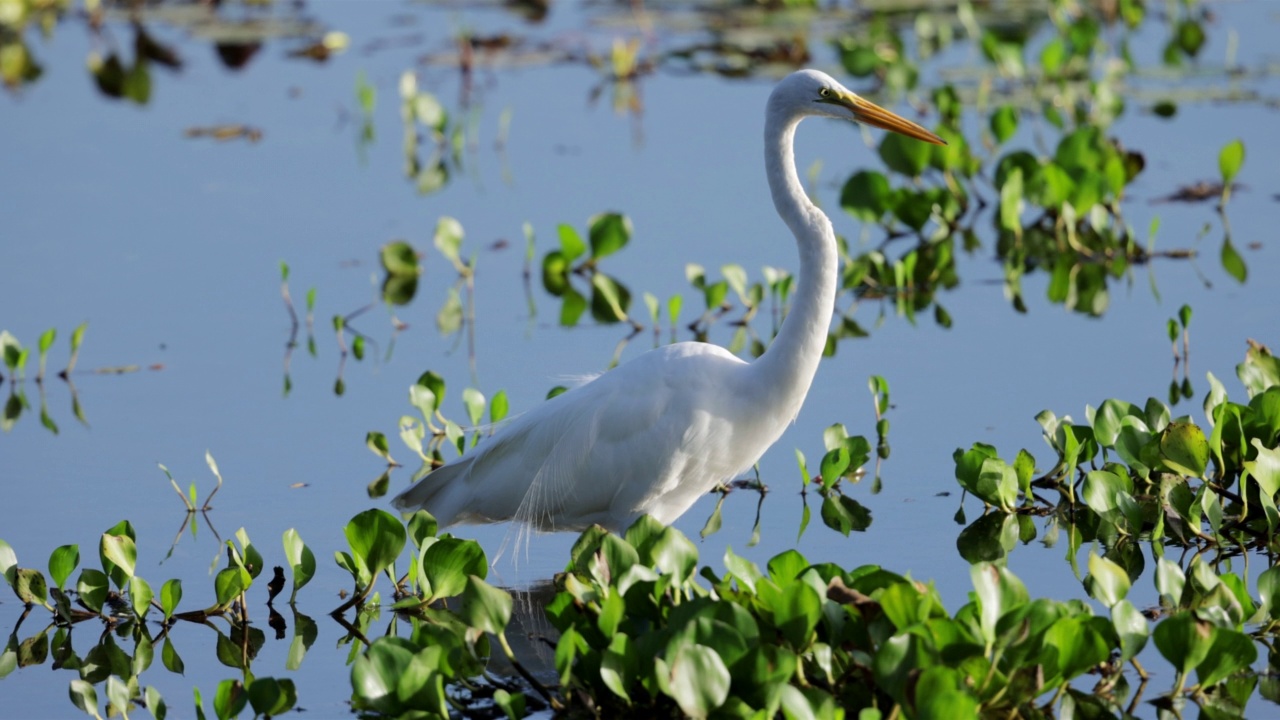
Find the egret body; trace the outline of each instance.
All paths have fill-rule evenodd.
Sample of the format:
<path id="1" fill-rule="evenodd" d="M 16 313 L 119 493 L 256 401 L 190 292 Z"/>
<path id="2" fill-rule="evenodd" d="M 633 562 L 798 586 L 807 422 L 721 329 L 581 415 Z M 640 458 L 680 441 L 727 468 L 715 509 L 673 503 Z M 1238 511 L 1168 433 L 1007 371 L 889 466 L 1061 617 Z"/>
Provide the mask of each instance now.
<path id="1" fill-rule="evenodd" d="M 392 501 L 401 510 L 427 509 L 443 525 L 514 520 L 543 531 L 580 530 L 594 523 L 620 531 L 645 513 L 668 525 L 686 511 L 699 497 L 751 468 L 795 418 L 810 387 L 825 346 L 837 292 L 838 259 L 834 232 L 828 217 L 807 198 L 795 170 L 793 140 L 798 122 L 812 116 L 858 121 L 931 143 L 943 143 L 935 134 L 860 97 L 824 73 L 806 69 L 789 75 L 774 88 L 767 103 L 764 134 L 766 175 L 776 211 L 796 238 L 800 258 L 796 292 L 782 326 L 767 352 L 748 363 L 716 345 L 685 341 L 652 350 L 514 419 L 459 458 L 435 470 Z"/>

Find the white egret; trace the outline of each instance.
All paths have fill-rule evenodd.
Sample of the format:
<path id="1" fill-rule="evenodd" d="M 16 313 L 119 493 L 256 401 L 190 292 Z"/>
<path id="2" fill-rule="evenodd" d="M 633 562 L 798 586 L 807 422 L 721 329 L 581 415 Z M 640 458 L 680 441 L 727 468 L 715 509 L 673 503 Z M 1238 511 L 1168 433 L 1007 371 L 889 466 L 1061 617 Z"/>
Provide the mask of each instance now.
<path id="1" fill-rule="evenodd" d="M 824 73 L 806 69 L 787 76 L 774 88 L 767 103 L 764 134 L 766 175 L 776 211 L 794 235 L 801 255 L 796 290 L 789 312 L 769 349 L 753 362 L 746 362 L 717 345 L 685 341 L 652 350 L 515 418 L 459 458 L 435 470 L 394 499 L 394 505 L 405 512 L 425 508 L 443 525 L 514 520 L 543 531 L 580 530 L 594 523 L 616 531 L 627 528 L 639 515 L 649 514 L 666 525 L 676 520 L 702 495 L 751 468 L 795 418 L 810 387 L 825 345 L 837 291 L 838 259 L 834 232 L 828 217 L 807 198 L 795 170 L 793 140 L 798 122 L 812 116 L 857 121 L 934 144 L 944 143 L 936 134 L 856 95 Z"/>

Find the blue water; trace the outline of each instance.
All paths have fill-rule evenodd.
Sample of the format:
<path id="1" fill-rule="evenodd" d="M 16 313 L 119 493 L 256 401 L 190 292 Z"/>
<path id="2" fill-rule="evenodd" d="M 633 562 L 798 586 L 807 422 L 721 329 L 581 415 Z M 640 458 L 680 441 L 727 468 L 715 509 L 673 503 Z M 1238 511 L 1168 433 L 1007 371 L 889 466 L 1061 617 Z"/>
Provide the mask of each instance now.
<path id="1" fill-rule="evenodd" d="M 684 263 L 742 264 L 756 281 L 763 265 L 795 269 L 793 244 L 769 203 L 760 161 L 761 109 L 772 81 L 658 74 L 642 82 L 643 115 L 629 117 L 587 97 L 601 76 L 581 66 L 539 65 L 477 72 L 469 110 L 459 110 L 459 76 L 448 67 L 421 67 L 419 82 L 456 115 L 469 114 L 479 137 L 444 190 L 424 198 L 405 176 L 397 83 L 423 53 L 448 50 L 451 30 L 507 31 L 606 49 L 612 35 L 594 10 L 556 6 L 545 26 L 528 26 L 501 10 L 325 2 L 310 9 L 324 25 L 350 33 L 353 48 L 322 65 L 284 57 L 301 42 L 273 41 L 242 72 L 224 70 L 205 41 L 160 24 L 152 31 L 181 50 L 187 65 L 177 74 L 153 68 L 152 100 L 145 108 L 101 98 L 83 66 L 93 41 L 82 22 L 65 22 L 46 40 L 27 34 L 46 71 L 38 83 L 0 99 L 0 205 L 3 209 L 0 326 L 30 346 L 48 326 L 60 331 L 50 366 L 61 369 L 71 328 L 89 322 L 74 382 L 89 425 L 74 420 L 68 386 L 53 378 L 45 386 L 56 436 L 40 425 L 37 386 L 29 379 L 22 387 L 34 407 L 0 438 L 4 490 L 0 529 L 23 565 L 43 568 L 53 547 L 74 542 L 92 566 L 99 533 L 125 517 L 138 529 L 141 574 L 156 587 L 168 577 L 183 578 L 188 608 L 213 598 L 209 564 L 219 549 L 204 524 L 159 565 L 185 513 L 156 462 L 207 494 L 214 484 L 202 457 L 211 450 L 225 478 L 211 519 L 224 539 L 243 526 L 271 564 L 281 563 L 280 533 L 294 527 L 316 552 L 320 572 L 298 602 L 320 625 L 320 638 L 295 679 L 303 707 L 327 717 L 346 710 L 346 647 L 330 650 L 342 632 L 325 617 L 351 583 L 330 559 L 352 514 L 387 504 L 364 493 L 383 465 L 363 447 L 367 430 L 387 432 L 394 458 L 415 466 L 394 433 L 398 416 L 412 413 L 406 388 L 427 368 L 448 381 L 445 414 L 462 420 L 461 388 L 506 389 L 514 413 L 533 406 L 564 376 L 603 371 L 626 330 L 620 327 L 557 328 L 558 303 L 534 284 L 537 316 L 529 318 L 521 285 L 524 221 L 536 232 L 538 256 L 555 247 L 558 222 L 584 229 L 587 217 L 606 210 L 625 211 L 636 226 L 631 246 L 602 265 L 635 294 L 634 311 L 644 319 L 640 293 L 684 294 L 686 322 L 701 310 L 701 299 L 685 280 Z M 1018 315 L 1004 296 L 991 244 L 960 261 L 961 288 L 938 296 L 956 321 L 952 330 L 895 316 L 891 305 L 864 302 L 856 317 L 873 336 L 845 343 L 822 366 L 801 416 L 759 466 L 768 486 L 759 547 L 747 549 L 757 496 L 735 492 L 724 505 L 724 529 L 699 545 L 704 562 L 717 566 L 726 546 L 759 561 L 794 545 L 813 560 L 879 564 L 937 584 L 951 609 L 966 601 L 970 569 L 957 553 L 952 450 L 982 440 L 1010 457 L 1026 446 L 1046 469 L 1054 461 L 1032 416 L 1045 408 L 1083 420 L 1085 404 L 1166 396 L 1172 364 L 1164 322 L 1190 303 L 1194 399 L 1174 409 L 1198 418 L 1208 370 L 1242 395 L 1233 373 L 1249 337 L 1277 346 L 1277 282 L 1274 111 L 1263 102 L 1182 104 L 1174 122 L 1143 113 L 1135 101 L 1112 132 L 1148 159 L 1124 211 L 1136 229 L 1160 216 L 1156 248 L 1195 248 L 1200 259 L 1153 263 L 1157 300 L 1145 267 L 1112 285 L 1106 316 L 1095 320 L 1047 303 L 1043 274 L 1023 280 L 1029 313 Z M 792 450 L 802 449 L 816 472 L 823 427 L 836 422 L 875 436 L 867 376 L 883 374 L 892 386 L 892 457 L 882 466 L 883 492 L 873 495 L 868 481 L 847 491 L 874 512 L 870 531 L 845 538 L 814 522 L 797 545 L 799 477 Z M 352 321 L 378 343 L 363 362 L 346 361 L 344 396 L 332 392 L 339 360 L 330 318 L 376 301 L 379 245 L 402 237 L 427 254 L 418 298 L 395 315 L 409 325 L 386 358 L 392 323 L 381 306 Z M 816 195 L 845 237 L 859 238 L 863 228 L 838 210 L 839 186 L 855 169 L 880 162 L 855 128 L 811 121 L 799 132 L 800 173 L 820 160 Z M 439 336 L 434 318 L 456 273 L 430 246 L 435 222 L 452 215 L 467 229 L 463 256 L 477 253 L 475 382 L 464 342 Z M 1244 286 L 1224 274 L 1217 260 L 1223 230 L 1211 205 L 1149 204 L 1186 183 L 1217 177 L 1217 150 L 1237 137 L 1249 154 L 1229 209 L 1234 241 L 1250 267 Z M 1274 67 L 1275 8 L 1265 1 L 1218 5 L 1201 62 L 1220 65 L 1230 31 L 1239 35 L 1239 63 L 1248 68 Z M 174 635 L 188 668 L 182 678 L 155 668 L 143 677 L 185 714 L 193 684 L 210 696 L 217 681 L 237 673 L 212 663 L 212 633 L 180 626 Z M 2 682 L 7 706 L 31 715 L 66 715 L 68 674 L 41 666 L 16 671 Z M 315 286 L 317 358 L 294 351 L 291 394 L 282 396 L 283 356 L 290 323 L 279 294 L 279 262 L 287 261 L 296 303 Z M 1059 548 L 1032 545 L 1016 549 L 1009 563 L 1036 596 L 1084 597 Z M 562 568 L 572 536 L 535 537 L 527 555 L 494 568 L 499 581 L 522 586 Z M 185 138 L 184 128 L 244 122 L 264 132 L 259 143 Z M 361 151 L 356 79 L 362 72 L 376 88 L 375 140 Z M 253 667 L 259 675 L 282 675 L 287 643 L 269 642 Z M 694 539 L 715 502 L 708 496 L 676 524 Z M 506 538 L 507 527 L 461 529 L 495 554 Z M 1265 98 L 1280 95 L 1274 75 L 1233 81 Z M 1134 52 L 1150 63 L 1164 40 L 1154 22 Z M 369 41 L 415 34 L 423 44 L 366 52 Z M 1033 147 L 1044 123 L 1026 119 L 1011 146 Z M 21 607 L 11 597 L 0 603 L 0 630 L 11 631 Z M 83 371 L 132 364 L 163 367 L 116 376 Z M 1147 80 L 1140 87 L 1182 89 L 1223 83 Z M 96 640 L 97 630 L 83 625 L 74 635 L 82 653 Z M 815 66 L 836 68 L 829 50 L 814 40 Z M 504 111 L 512 118 L 504 150 L 493 147 Z M 623 360 L 653 346 L 646 332 L 629 343 Z M 1144 578 L 1133 591 L 1138 604 L 1155 598 Z M 964 45 L 947 52 L 957 63 L 977 57 Z M 20 640 L 38 631 L 38 612 L 21 627 Z M 711 340 L 727 344 L 731 329 L 717 325 Z M 393 474 L 393 490 L 406 484 L 412 467 Z M 658 31 L 654 44 L 675 43 L 675 31 Z"/>

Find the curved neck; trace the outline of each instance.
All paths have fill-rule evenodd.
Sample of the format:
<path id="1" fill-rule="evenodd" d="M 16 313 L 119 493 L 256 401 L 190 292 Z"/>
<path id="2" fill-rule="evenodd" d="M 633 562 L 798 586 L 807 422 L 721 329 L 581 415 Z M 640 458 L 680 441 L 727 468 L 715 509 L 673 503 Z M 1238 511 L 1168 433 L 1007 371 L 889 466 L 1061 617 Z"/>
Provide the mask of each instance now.
<path id="1" fill-rule="evenodd" d="M 766 352 L 750 366 L 753 385 L 768 395 L 779 420 L 790 422 L 798 412 L 815 374 L 824 349 L 833 312 L 837 285 L 838 261 L 833 228 L 827 216 L 808 200 L 796 172 L 793 145 L 795 130 L 802 117 L 781 110 L 771 97 L 766 117 L 765 136 L 766 172 L 776 211 L 795 236 L 799 252 L 800 264 L 791 306 L 778 334 Z"/>

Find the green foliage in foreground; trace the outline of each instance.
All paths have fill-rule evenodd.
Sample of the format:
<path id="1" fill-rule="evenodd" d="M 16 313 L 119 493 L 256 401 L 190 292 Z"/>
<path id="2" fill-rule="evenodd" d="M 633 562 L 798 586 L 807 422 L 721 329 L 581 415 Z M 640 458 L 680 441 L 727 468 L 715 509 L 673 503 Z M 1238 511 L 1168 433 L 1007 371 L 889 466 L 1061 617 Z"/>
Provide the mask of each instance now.
<path id="1" fill-rule="evenodd" d="M 1108 620 L 1095 617 L 1084 603 L 1031 602 L 1021 582 L 1006 570 L 985 563 L 973 567 L 976 594 L 952 617 L 933 588 L 872 565 L 846 569 L 830 564 L 812 564 L 795 550 L 772 557 L 764 570 L 727 550 L 723 577 L 708 567 L 696 574 L 697 553 L 680 533 L 644 518 L 621 538 L 598 531 L 585 533 L 574 548 L 572 568 L 562 577 L 563 590 L 546 611 L 561 634 L 555 655 L 565 709 L 583 714 L 637 711 L 649 716 L 794 717 L 839 717 L 868 708 L 915 717 L 956 717 L 987 713 L 1036 715 L 1035 700 L 1047 691 L 1062 690 L 1074 678 L 1105 661 L 1119 639 Z M 1045 632 L 1027 633 L 1023 629 L 1029 621 Z"/>
<path id="2" fill-rule="evenodd" d="M 1058 456 L 1053 468 L 1035 480 L 1035 459 L 1024 449 L 1012 464 L 1000 458 L 995 448 L 978 442 L 968 451 L 956 450 L 956 477 L 963 488 L 1004 513 L 1052 513 L 1066 524 L 1081 527 L 1085 541 L 1096 539 L 1115 549 L 1139 539 L 1151 540 L 1158 556 L 1166 544 L 1205 552 L 1257 550 L 1275 552 L 1275 532 L 1280 523 L 1275 494 L 1280 490 L 1280 362 L 1263 346 L 1253 343 L 1236 371 L 1250 398 L 1245 405 L 1230 401 L 1222 383 L 1211 373 L 1203 409 L 1212 426 L 1207 433 L 1188 416 L 1172 417 L 1169 407 L 1152 397 L 1143 407 L 1113 398 L 1085 411 L 1089 423 L 1080 425 L 1045 410 L 1038 417 L 1048 443 Z M 1063 498 L 1055 505 L 1037 495 L 1032 486 L 1057 489 Z"/>
<path id="3" fill-rule="evenodd" d="M 1087 709 L 1091 717 L 1120 716 L 1128 690 L 1123 668 L 1150 640 L 1178 670 L 1176 694 L 1194 670 L 1197 682 L 1189 691 L 1197 702 L 1238 715 L 1257 684 L 1257 675 L 1241 674 L 1257 657 L 1254 641 L 1239 628 L 1246 617 L 1272 617 L 1280 570 L 1267 571 L 1258 581 L 1260 600 L 1251 599 L 1237 580 L 1218 578 L 1201 562 L 1187 575 L 1165 560 L 1156 586 L 1178 598 L 1200 602 L 1200 611 L 1179 611 L 1149 629 L 1148 620 L 1125 599 L 1130 584 L 1121 567 L 1097 555 L 1090 558 L 1093 594 L 1111 609 L 1101 617 L 1086 602 L 1033 599 L 1018 578 L 996 563 L 973 564 L 971 600 L 951 614 L 934 588 L 873 565 L 852 568 L 812 563 L 792 549 L 773 557 L 763 568 L 727 550 L 722 574 L 699 564 L 696 546 L 677 530 L 643 517 L 621 537 L 593 527 L 580 537 L 545 612 L 559 638 L 530 637 L 554 645 L 554 672 L 530 673 L 507 640 L 514 598 L 484 580 L 489 561 L 477 543 L 437 534 L 436 522 L 421 510 L 405 524 L 376 508 L 355 515 L 346 529 L 350 549 L 335 556 L 355 581 L 353 599 L 332 614 L 349 633 L 340 642 L 362 642 L 350 656 L 353 706 L 365 716 L 427 717 L 507 715 L 511 718 L 546 709 L 570 716 L 617 714 L 648 717 L 958 717 L 1038 717 Z M 183 588 L 171 579 L 156 594 L 137 574 L 137 546 L 131 525 L 124 521 L 101 535 L 98 569 L 85 567 L 73 591 L 66 583 L 81 561 L 77 546 L 59 547 L 49 560 L 50 585 L 39 570 L 19 567 L 13 548 L 0 541 L 0 570 L 23 603 L 51 610 L 51 626 L 20 643 L 14 634 L 0 658 L 0 677 L 53 656 L 59 668 L 79 672 L 69 687 L 72 703 L 98 718 L 98 689 L 106 691 L 108 716 L 144 706 L 158 719 L 166 714 L 165 699 L 138 679 L 158 653 L 169 672 L 184 672 L 172 630 L 179 619 L 216 631 L 218 660 L 241 675 L 219 683 L 212 697 L 215 717 L 276 715 L 298 704 L 292 680 L 255 675 L 251 666 L 266 637 L 247 621 L 247 594 L 265 561 L 242 530 L 226 547 L 227 566 L 214 577 L 215 604 L 207 609 L 177 613 Z M 410 548 L 408 569 L 396 582 L 397 617 L 384 632 L 372 632 L 380 600 L 371 591 L 379 576 L 398 577 L 394 565 L 405 548 Z M 314 572 L 314 557 L 292 530 L 283 543 L 298 589 Z M 295 671 L 316 637 L 315 624 L 295 610 L 288 669 Z M 70 644 L 73 626 L 96 619 L 112 629 L 82 658 Z M 516 675 L 494 671 L 493 639 Z M 1076 686 L 1086 673 L 1102 677 L 1091 693 Z M 270 623 L 283 639 L 284 622 L 272 609 Z M 207 621 L 216 617 L 231 624 L 227 635 Z M 341 613 L 367 598 L 350 623 Z M 285 586 L 278 573 L 267 603 Z"/>
<path id="4" fill-rule="evenodd" d="M 1280 567 L 1268 567 L 1256 577 L 1254 595 L 1249 591 L 1249 560 L 1258 554 L 1274 557 L 1280 516 L 1276 503 L 1280 485 L 1280 360 L 1253 341 L 1236 372 L 1249 397 L 1247 405 L 1230 401 L 1223 385 L 1210 372 L 1204 411 L 1212 426 L 1207 433 L 1189 417 L 1172 417 L 1168 407 L 1153 398 L 1142 407 L 1112 398 L 1086 411 L 1089 424 L 1079 425 L 1046 411 L 1037 416 L 1058 459 L 1052 470 L 1035 479 L 1035 459 L 1024 449 L 1011 464 L 1000 457 L 993 447 L 979 443 L 954 453 L 958 483 L 993 510 L 963 530 L 956 546 L 970 562 L 1001 561 L 1019 542 L 1036 538 L 1032 515 L 1049 517 L 1046 545 L 1065 535 L 1068 559 L 1079 578 L 1077 555 L 1085 542 L 1103 546 L 1104 556 L 1090 554 L 1084 588 L 1110 611 L 1121 641 L 1119 662 L 1130 661 L 1147 641 L 1146 621 L 1125 596 L 1147 567 L 1142 543 L 1150 543 L 1160 606 L 1146 614 L 1167 616 L 1149 634 L 1159 652 L 1176 670 L 1175 696 L 1185 692 L 1200 704 L 1231 715 L 1240 714 L 1258 679 L 1253 674 L 1237 676 L 1259 656 L 1255 641 L 1271 648 L 1280 622 Z M 1191 558 L 1187 569 L 1164 557 L 1167 547 Z M 1059 500 L 1054 504 L 1037 494 L 1037 487 L 1058 490 Z M 1243 573 L 1232 565 L 1243 557 Z M 1185 689 L 1194 671 L 1196 685 Z M 1184 328 L 1190 312 L 1184 308 L 1182 319 Z"/>
<path id="5" fill-rule="evenodd" d="M 1257 656 L 1252 641 L 1236 627 L 1219 627 L 1182 612 L 1149 629 L 1147 619 L 1123 598 L 1130 587 L 1121 569 L 1101 557 L 1091 557 L 1096 596 L 1109 600 L 1110 616 L 1097 616 L 1087 602 L 1034 599 L 1007 568 L 984 562 L 972 566 L 974 592 L 958 612 L 948 613 L 935 589 L 873 565 L 847 569 L 831 564 L 813 564 L 796 551 L 781 552 L 761 568 L 727 550 L 723 575 L 699 566 L 697 549 L 681 532 L 642 517 L 622 538 L 595 527 L 581 535 L 546 613 L 560 635 L 555 644 L 555 683 L 545 683 L 524 669 L 506 639 L 513 598 L 483 581 L 484 555 L 472 542 L 424 534 L 405 584 L 414 588 L 396 606 L 410 617 L 410 637 L 388 636 L 375 640 L 352 667 L 353 704 L 368 715 L 434 717 L 475 711 L 478 703 L 492 702 L 513 718 L 546 706 L 568 716 L 719 717 L 843 717 L 866 711 L 861 717 L 1044 717 L 1056 711 L 1086 710 L 1094 717 L 1120 716 L 1129 689 L 1122 669 L 1151 639 L 1178 669 L 1177 693 L 1191 670 L 1197 672 L 1196 700 L 1238 713 L 1254 689 L 1257 676 L 1240 674 Z M 475 680 L 489 652 L 488 634 L 496 638 L 506 658 L 529 684 L 508 686 Z M 462 597 L 450 610 L 436 600 L 443 586 Z M 1102 677 L 1092 693 L 1074 686 L 1087 673 Z M 410 524 L 430 528 L 422 512 Z M 1280 586 L 1268 575 L 1263 593 Z M 1196 569 L 1197 582 L 1213 575 Z"/>

